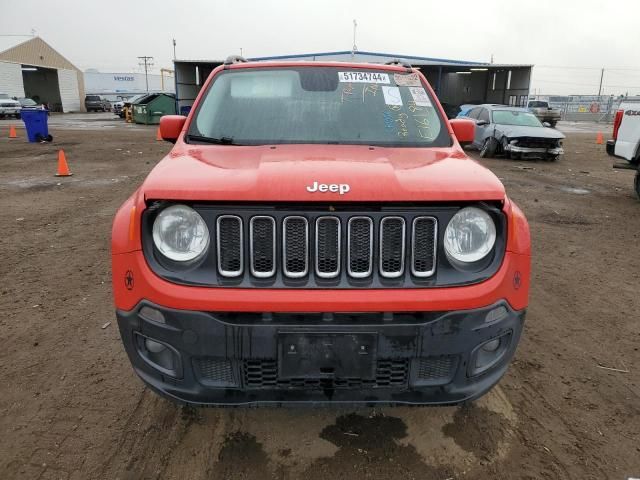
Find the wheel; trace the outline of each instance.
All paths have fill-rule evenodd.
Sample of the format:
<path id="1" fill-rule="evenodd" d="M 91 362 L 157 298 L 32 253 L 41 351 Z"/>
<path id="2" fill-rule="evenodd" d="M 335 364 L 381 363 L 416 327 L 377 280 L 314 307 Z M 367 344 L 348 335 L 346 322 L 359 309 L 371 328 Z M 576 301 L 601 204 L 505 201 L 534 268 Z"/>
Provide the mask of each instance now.
<path id="1" fill-rule="evenodd" d="M 22 118 L 21 117 L 21 113 L 17 113 L 16 115 L 15 113 L 15 118 L 18 119 Z"/>
<path id="2" fill-rule="evenodd" d="M 494 156 L 497 148 L 497 140 L 493 137 L 489 137 L 485 139 L 485 140 L 480 151 L 480 157 L 485 158 L 490 158 Z"/>
<path id="3" fill-rule="evenodd" d="M 509 142 L 508 144 L 508 139 L 505 137 L 504 136 L 501 142 L 502 151 L 505 157 L 505 158 L 510 159 L 512 158 L 512 154 L 507 149 Z"/>
<path id="4" fill-rule="evenodd" d="M 634 185 L 635 192 L 639 200 L 640 198 L 640 169 L 636 174 L 635 176 Z"/>
<path id="5" fill-rule="evenodd" d="M 549 155 L 546 157 L 547 161 L 554 162 L 558 160 L 559 159 L 559 155 Z"/>

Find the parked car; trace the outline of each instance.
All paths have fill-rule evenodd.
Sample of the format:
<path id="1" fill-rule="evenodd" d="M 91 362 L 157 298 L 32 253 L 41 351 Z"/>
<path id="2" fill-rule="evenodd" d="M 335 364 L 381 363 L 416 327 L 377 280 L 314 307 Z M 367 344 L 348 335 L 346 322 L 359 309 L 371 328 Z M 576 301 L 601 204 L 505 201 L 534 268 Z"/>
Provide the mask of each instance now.
<path id="1" fill-rule="evenodd" d="M 502 154 L 509 158 L 518 159 L 526 159 L 537 158 L 555 161 L 563 153 L 562 140 L 566 137 L 563 133 L 544 125 L 530 112 L 526 108 L 513 107 L 491 104 L 486 104 L 475 107 L 468 112 L 467 117 L 474 120 L 476 124 L 475 138 L 471 146 L 479 149 L 481 157 L 492 157 L 497 154 Z"/>
<path id="2" fill-rule="evenodd" d="M 475 107 L 478 105 L 476 104 L 462 104 L 464 105 L 460 105 L 456 118 L 463 118 L 468 117 L 468 113 Z"/>
<path id="3" fill-rule="evenodd" d="M 528 102 L 528 108 L 541 122 L 545 122 L 549 123 L 551 127 L 555 127 L 557 123 L 561 118 L 561 112 L 558 110 L 551 107 L 547 101 L 532 100 Z"/>
<path id="4" fill-rule="evenodd" d="M 21 118 L 20 117 L 21 109 L 21 105 L 16 99 L 12 98 L 6 93 L 0 93 L 0 118 L 4 118 L 7 116 L 11 117 L 12 116 L 17 119 Z"/>
<path id="5" fill-rule="evenodd" d="M 402 65 L 313 62 L 249 63 L 233 58 L 212 72 L 188 117 L 167 114 L 160 121 L 160 135 L 175 146 L 116 213 L 112 233 L 112 276 L 117 319 L 123 343 L 135 371 L 152 390 L 177 402 L 204 405 L 239 405 L 303 403 L 449 404 L 474 399 L 486 393 L 505 374 L 522 332 L 529 291 L 530 237 L 526 218 L 506 193 L 498 177 L 466 155 L 460 144 L 473 141 L 475 124 L 467 119 L 448 120 L 427 80 L 419 70 Z"/>
<path id="6" fill-rule="evenodd" d="M 640 104 L 622 104 L 621 109 L 617 111 L 614 120 L 613 132 L 612 139 L 608 140 L 606 146 L 606 150 L 609 155 L 622 159 L 625 161 L 614 165 L 615 168 L 620 168 L 629 169 L 635 171 L 634 188 L 636 194 L 640 199 Z"/>
<path id="7" fill-rule="evenodd" d="M 85 100 L 85 107 L 88 112 L 95 112 L 100 111 L 104 112 L 109 111 L 111 107 L 110 103 L 99 95 L 86 95 Z"/>

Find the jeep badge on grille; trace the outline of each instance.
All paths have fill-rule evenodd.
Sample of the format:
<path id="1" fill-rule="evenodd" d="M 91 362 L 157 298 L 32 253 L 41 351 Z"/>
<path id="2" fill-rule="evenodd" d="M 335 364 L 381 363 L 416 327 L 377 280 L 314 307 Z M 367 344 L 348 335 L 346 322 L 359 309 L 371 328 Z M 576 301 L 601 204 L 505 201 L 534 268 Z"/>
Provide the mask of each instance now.
<path id="1" fill-rule="evenodd" d="M 350 191 L 350 186 L 347 184 L 327 184 L 319 183 L 316 181 L 310 186 L 305 187 L 309 193 L 319 192 L 323 193 L 328 192 L 339 192 L 340 195 L 344 195 Z"/>

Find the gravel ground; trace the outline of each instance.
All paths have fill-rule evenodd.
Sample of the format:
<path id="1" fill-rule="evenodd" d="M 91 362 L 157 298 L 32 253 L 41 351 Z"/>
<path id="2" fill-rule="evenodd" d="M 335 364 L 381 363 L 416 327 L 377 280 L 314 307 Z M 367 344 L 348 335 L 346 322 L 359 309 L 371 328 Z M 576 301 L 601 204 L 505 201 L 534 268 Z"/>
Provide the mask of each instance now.
<path id="1" fill-rule="evenodd" d="M 638 284 L 640 271 L 640 203 L 632 196 L 632 172 L 615 170 L 593 133 L 569 133 L 566 156 L 556 163 L 482 160 L 504 181 L 510 195 L 529 217 L 533 238 L 533 276 L 530 307 L 524 336 L 509 372 L 498 387 L 471 406 L 439 408 L 315 409 L 181 409 L 149 392 L 132 372 L 117 333 L 111 297 L 109 247 L 111 221 L 116 208 L 129 196 L 171 145 L 155 141 L 155 128 L 131 127 L 94 117 L 101 122 L 81 130 L 59 127 L 53 144 L 26 144 L 22 129 L 18 140 L 8 140 L 6 122 L 0 124 L 0 220 L 4 232 L 0 240 L 0 384 L 0 479 L 318 479 L 322 478 L 487 479 L 621 479 L 640 475 L 640 345 Z M 74 177 L 54 178 L 58 148 L 64 148 Z"/>

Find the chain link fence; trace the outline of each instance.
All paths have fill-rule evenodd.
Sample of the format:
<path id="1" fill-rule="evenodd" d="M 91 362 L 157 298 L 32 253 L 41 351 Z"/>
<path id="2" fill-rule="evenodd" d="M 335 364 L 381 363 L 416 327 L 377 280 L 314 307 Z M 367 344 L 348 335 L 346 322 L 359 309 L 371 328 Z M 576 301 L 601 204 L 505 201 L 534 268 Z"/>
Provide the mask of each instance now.
<path id="1" fill-rule="evenodd" d="M 548 101 L 551 107 L 560 110 L 562 120 L 571 121 L 586 121 L 593 122 L 612 123 L 616 112 L 621 106 L 628 105 L 637 105 L 640 109 L 640 96 L 628 97 L 620 96 L 616 97 L 612 96 L 582 95 L 565 96 L 549 95 L 531 95 L 528 100 L 537 100 Z"/>

